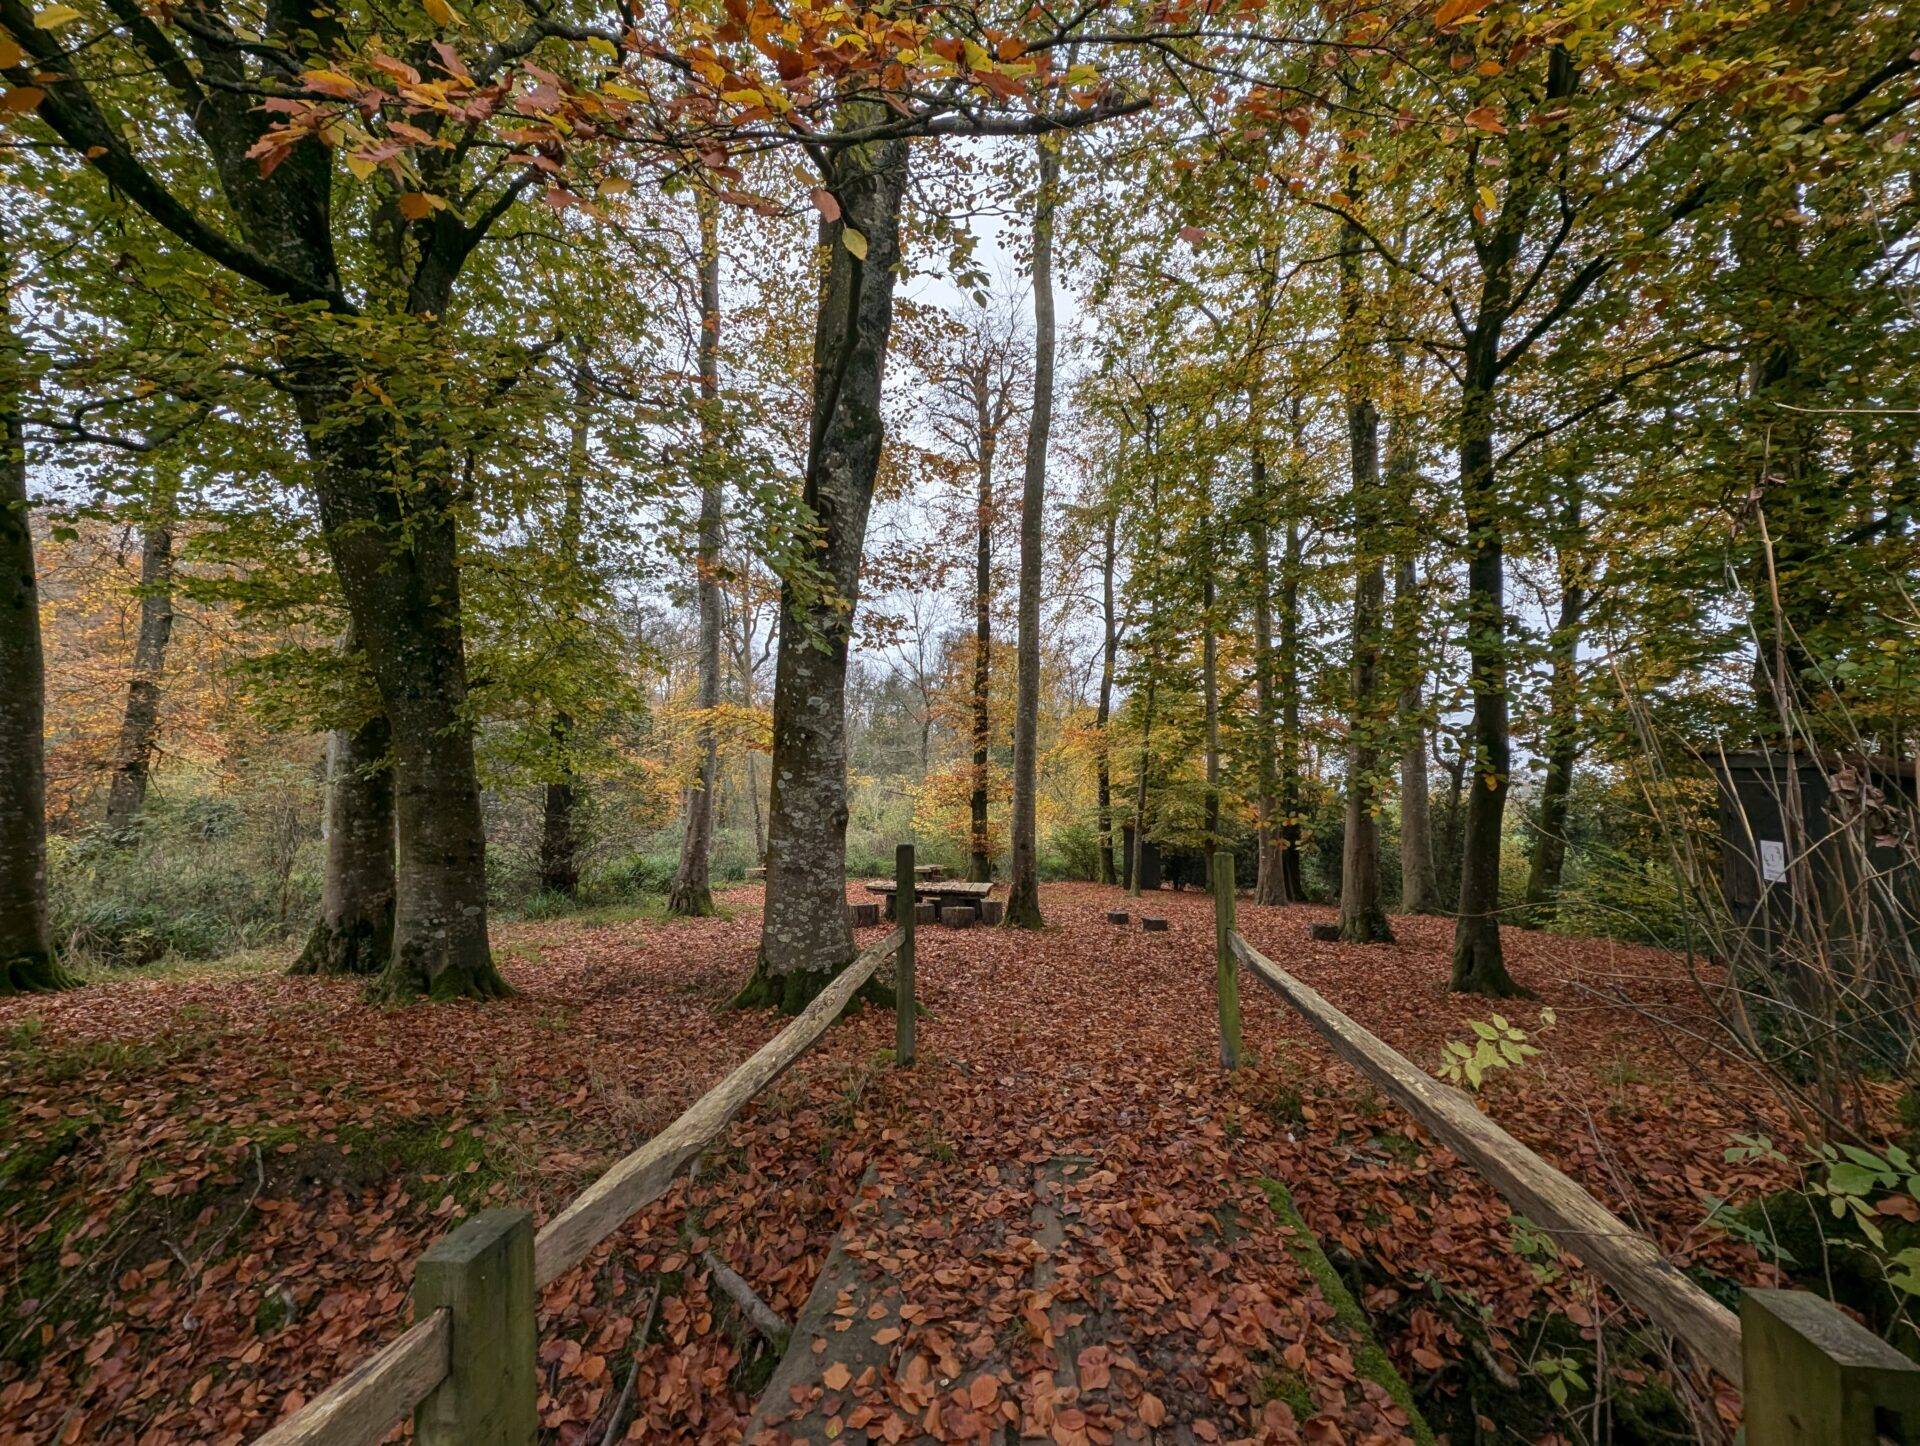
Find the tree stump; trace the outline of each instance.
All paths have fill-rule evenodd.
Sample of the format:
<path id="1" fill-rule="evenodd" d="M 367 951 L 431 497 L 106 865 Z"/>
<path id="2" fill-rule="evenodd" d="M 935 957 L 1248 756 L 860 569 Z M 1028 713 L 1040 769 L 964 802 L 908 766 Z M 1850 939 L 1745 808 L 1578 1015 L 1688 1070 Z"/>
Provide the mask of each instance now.
<path id="1" fill-rule="evenodd" d="M 1116 925 L 1125 925 L 1131 922 L 1131 916 L 1129 912 L 1124 910 L 1109 910 L 1106 915 L 1107 922 Z"/>
<path id="2" fill-rule="evenodd" d="M 856 928 L 873 927 L 878 925 L 880 912 L 878 902 L 857 902 L 848 905 L 851 925 Z"/>
<path id="3" fill-rule="evenodd" d="M 970 904 L 948 904 L 940 909 L 940 922 L 944 925 L 955 928 L 969 928 L 975 923 L 978 911 Z"/>
<path id="4" fill-rule="evenodd" d="M 1166 917 L 1159 916 L 1150 916 L 1142 914 L 1140 921 L 1142 932 L 1169 932 L 1169 923 Z"/>
<path id="5" fill-rule="evenodd" d="M 1338 942 L 1340 938 L 1340 930 L 1338 924 L 1315 924 L 1310 927 L 1310 937 L 1316 941 L 1325 942 Z"/>
<path id="6" fill-rule="evenodd" d="M 1005 907 L 1003 900 L 984 900 L 980 905 L 980 920 L 984 925 L 997 926 L 1003 922 Z"/>

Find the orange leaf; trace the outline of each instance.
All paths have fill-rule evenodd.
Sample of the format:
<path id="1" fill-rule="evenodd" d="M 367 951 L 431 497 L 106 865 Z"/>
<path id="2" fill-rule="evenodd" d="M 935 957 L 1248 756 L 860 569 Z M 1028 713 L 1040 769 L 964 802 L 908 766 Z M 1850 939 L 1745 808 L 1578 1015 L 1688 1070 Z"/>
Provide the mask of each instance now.
<path id="1" fill-rule="evenodd" d="M 1476 15 L 1490 4 L 1492 0 L 1445 0 L 1432 17 L 1435 28 L 1446 28 Z"/>
<path id="2" fill-rule="evenodd" d="M 822 1377 L 824 1385 L 831 1390 L 837 1391 L 844 1390 L 851 1381 L 851 1374 L 845 1363 L 837 1361 L 828 1366 Z"/>
<path id="3" fill-rule="evenodd" d="M 1480 130 L 1497 134 L 1504 134 L 1507 129 L 1499 119 L 1496 110 L 1490 105 L 1482 105 L 1469 112 L 1464 118 L 1468 125 Z"/>

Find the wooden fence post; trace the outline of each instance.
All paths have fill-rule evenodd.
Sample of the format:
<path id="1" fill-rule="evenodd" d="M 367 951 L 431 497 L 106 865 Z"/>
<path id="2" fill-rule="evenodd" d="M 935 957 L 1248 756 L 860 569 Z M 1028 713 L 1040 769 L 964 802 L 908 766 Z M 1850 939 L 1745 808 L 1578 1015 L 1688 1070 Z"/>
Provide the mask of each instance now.
<path id="1" fill-rule="evenodd" d="M 412 1300 L 417 1320 L 443 1308 L 450 1313 L 452 1325 L 448 1375 L 415 1409 L 415 1440 L 423 1446 L 530 1446 L 537 1434 L 535 1289 L 532 1216 L 525 1209 L 495 1209 L 474 1216 L 430 1248 L 416 1266 Z"/>
<path id="2" fill-rule="evenodd" d="M 916 1052 L 915 929 L 917 910 L 915 851 L 912 843 L 902 843 L 896 848 L 896 921 L 902 935 L 896 958 L 895 976 L 896 994 L 896 1059 L 899 1066 L 905 1068 L 914 1065 Z"/>
<path id="3" fill-rule="evenodd" d="M 1216 922 L 1217 980 L 1221 1065 L 1229 1070 L 1237 1068 L 1242 1058 L 1242 1027 L 1237 958 L 1231 947 L 1231 937 L 1235 930 L 1235 858 L 1231 852 L 1219 851 L 1214 854 L 1212 871 Z"/>
<path id="4" fill-rule="evenodd" d="M 1880 1440 L 1913 1441 L 1920 1438 L 1920 1367 L 1819 1295 L 1804 1291 L 1749 1289 L 1743 1293 L 1740 1311 L 1744 1365 L 1745 1439 L 1747 1446 L 1875 1446 Z"/>

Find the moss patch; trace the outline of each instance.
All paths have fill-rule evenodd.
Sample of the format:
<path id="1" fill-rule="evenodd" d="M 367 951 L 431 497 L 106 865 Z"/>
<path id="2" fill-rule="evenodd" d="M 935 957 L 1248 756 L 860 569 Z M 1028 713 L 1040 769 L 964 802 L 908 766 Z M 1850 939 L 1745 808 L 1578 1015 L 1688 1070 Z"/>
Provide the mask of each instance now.
<path id="1" fill-rule="evenodd" d="M 1326 1301 L 1334 1308 L 1337 1322 L 1349 1338 L 1360 1374 L 1380 1385 L 1407 1415 L 1411 1437 L 1424 1446 L 1434 1446 L 1436 1439 L 1408 1385 L 1376 1338 L 1366 1315 L 1295 1206 L 1285 1184 L 1270 1178 L 1261 1178 L 1256 1182 L 1267 1197 L 1276 1217 L 1292 1230 L 1287 1247 L 1297 1262 L 1312 1276 Z"/>

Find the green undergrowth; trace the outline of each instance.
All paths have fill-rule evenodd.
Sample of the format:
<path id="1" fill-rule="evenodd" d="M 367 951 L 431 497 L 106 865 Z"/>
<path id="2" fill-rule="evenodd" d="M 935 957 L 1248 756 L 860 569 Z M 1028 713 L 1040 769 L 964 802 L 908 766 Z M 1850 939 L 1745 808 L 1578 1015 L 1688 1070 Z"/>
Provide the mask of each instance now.
<path id="1" fill-rule="evenodd" d="M 1285 1184 L 1265 1176 L 1256 1181 L 1278 1219 L 1291 1230 L 1286 1245 L 1298 1264 L 1312 1277 L 1352 1346 L 1355 1365 L 1361 1375 L 1381 1386 L 1407 1415 L 1411 1438 L 1425 1446 L 1432 1446 L 1436 1439 L 1410 1389 L 1375 1336 L 1368 1317 L 1298 1211 Z M 1283 1399 L 1305 1420 L 1316 1412 L 1305 1381 L 1283 1369 L 1275 1369 L 1262 1384 L 1265 1400 Z"/>

